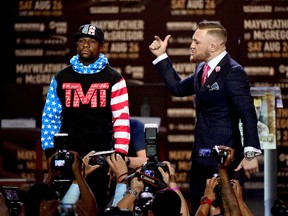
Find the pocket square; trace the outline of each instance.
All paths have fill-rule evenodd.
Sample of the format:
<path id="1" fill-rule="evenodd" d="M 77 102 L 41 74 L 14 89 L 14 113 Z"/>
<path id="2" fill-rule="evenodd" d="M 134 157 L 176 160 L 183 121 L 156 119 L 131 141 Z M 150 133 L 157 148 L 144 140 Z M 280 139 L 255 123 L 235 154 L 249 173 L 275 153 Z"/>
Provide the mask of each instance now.
<path id="1" fill-rule="evenodd" d="M 219 90 L 219 86 L 217 82 L 213 83 L 211 86 L 209 85 L 206 87 L 210 90 L 209 91 Z"/>

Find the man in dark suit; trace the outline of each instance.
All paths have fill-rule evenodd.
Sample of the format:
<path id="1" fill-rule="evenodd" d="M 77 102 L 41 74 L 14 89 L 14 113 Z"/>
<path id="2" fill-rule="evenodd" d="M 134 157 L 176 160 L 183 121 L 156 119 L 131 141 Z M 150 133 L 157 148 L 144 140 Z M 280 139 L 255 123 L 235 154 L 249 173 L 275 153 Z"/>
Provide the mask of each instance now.
<path id="1" fill-rule="evenodd" d="M 195 141 L 192 151 L 191 165 L 189 182 L 191 191 L 193 211 L 196 212 L 199 205 L 200 198 L 204 191 L 206 179 L 211 178 L 217 172 L 217 160 L 213 157 L 205 157 L 201 156 L 201 151 L 205 151 L 212 148 L 217 145 L 224 145 L 234 148 L 235 152 L 235 156 L 230 174 L 231 178 L 235 171 L 244 170 L 247 177 L 254 173 L 259 172 L 257 155 L 261 154 L 260 145 L 257 130 L 257 118 L 250 90 L 249 80 L 247 75 L 242 66 L 232 59 L 226 50 L 227 33 L 225 28 L 219 22 L 211 21 L 201 21 L 192 38 L 190 58 L 191 62 L 198 63 L 195 73 L 183 79 L 181 79 L 173 67 L 172 62 L 166 53 L 167 46 L 171 35 L 167 35 L 163 42 L 157 35 L 149 47 L 150 51 L 157 57 L 153 62 L 156 69 L 162 77 L 171 94 L 181 97 L 195 94 L 196 106 L 196 114 Z M 243 130 L 244 142 L 242 146 L 239 125 L 240 119 L 243 125 Z M 207 74 L 202 78 L 205 63 L 208 64 Z M 204 79 L 201 85 L 201 79 Z"/>

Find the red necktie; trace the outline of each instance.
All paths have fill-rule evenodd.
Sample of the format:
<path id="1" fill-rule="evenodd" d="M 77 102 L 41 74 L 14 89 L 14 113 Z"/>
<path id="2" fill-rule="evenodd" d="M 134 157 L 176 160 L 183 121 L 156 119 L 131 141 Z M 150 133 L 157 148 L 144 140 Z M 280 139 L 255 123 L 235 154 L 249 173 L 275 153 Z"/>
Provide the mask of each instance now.
<path id="1" fill-rule="evenodd" d="M 208 72 L 210 68 L 208 64 L 206 63 L 204 66 L 204 67 L 201 80 L 201 86 L 204 84 L 208 76 Z"/>

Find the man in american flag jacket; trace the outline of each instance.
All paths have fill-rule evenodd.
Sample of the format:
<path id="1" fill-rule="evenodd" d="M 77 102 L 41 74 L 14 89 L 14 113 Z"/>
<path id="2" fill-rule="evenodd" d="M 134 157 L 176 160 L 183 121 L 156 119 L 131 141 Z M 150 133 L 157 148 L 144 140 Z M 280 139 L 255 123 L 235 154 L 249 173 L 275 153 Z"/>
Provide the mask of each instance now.
<path id="1" fill-rule="evenodd" d="M 56 151 L 54 144 L 54 135 L 58 133 L 68 133 L 68 140 L 66 148 L 77 152 L 83 157 L 91 151 L 105 151 L 113 149 L 118 153 L 125 156 L 128 152 L 130 139 L 130 134 L 128 93 L 126 83 L 122 75 L 110 66 L 107 57 L 101 53 L 104 45 L 104 33 L 102 29 L 94 25 L 89 24 L 81 25 L 78 31 L 74 36 L 77 48 L 77 54 L 71 58 L 70 63 L 67 67 L 57 73 L 52 79 L 48 92 L 42 116 L 42 123 L 41 136 L 42 148 L 45 152 L 48 168 L 49 168 L 52 156 Z M 99 168 L 89 175 L 86 179 L 96 198 L 100 212 L 103 211 L 108 184 L 107 166 Z"/>

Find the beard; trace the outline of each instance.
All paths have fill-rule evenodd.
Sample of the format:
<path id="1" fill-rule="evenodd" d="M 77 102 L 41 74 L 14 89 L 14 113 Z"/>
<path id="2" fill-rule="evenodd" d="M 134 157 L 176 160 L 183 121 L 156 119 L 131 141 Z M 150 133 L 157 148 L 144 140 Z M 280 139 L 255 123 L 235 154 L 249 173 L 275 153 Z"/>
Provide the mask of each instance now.
<path id="1" fill-rule="evenodd" d="M 85 62 L 91 62 L 92 60 L 91 56 L 80 56 L 80 59 Z"/>
<path id="2" fill-rule="evenodd" d="M 96 55 L 88 54 L 90 55 L 86 54 L 85 55 L 80 53 L 79 54 L 79 58 L 80 62 L 81 62 L 85 65 L 87 65 L 93 63 L 99 58 L 99 54 L 97 55 Z"/>
<path id="3" fill-rule="evenodd" d="M 207 60 L 211 55 L 208 49 L 207 49 L 202 53 L 198 54 L 196 53 L 195 55 L 191 55 L 190 58 L 190 62 L 195 63 L 199 63 Z"/>
<path id="4" fill-rule="evenodd" d="M 92 57 L 92 55 L 90 54 L 85 54 L 79 53 L 80 58 L 84 61 L 89 61 L 87 62 L 91 61 Z"/>

